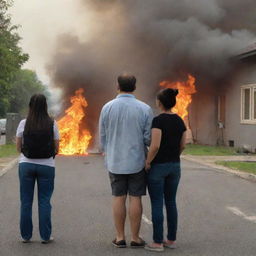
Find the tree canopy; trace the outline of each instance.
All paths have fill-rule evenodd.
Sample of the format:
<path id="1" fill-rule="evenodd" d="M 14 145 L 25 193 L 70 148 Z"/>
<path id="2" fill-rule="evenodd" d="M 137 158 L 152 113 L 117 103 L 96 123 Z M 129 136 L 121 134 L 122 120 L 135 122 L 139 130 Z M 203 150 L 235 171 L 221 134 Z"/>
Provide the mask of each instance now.
<path id="1" fill-rule="evenodd" d="M 0 117 L 5 116 L 7 111 L 13 111 L 18 112 L 22 111 L 25 101 L 27 105 L 27 103 L 29 98 L 33 93 L 38 92 L 42 92 L 45 90 L 43 85 L 38 79 L 35 72 L 21 69 L 22 65 L 27 61 L 29 57 L 28 54 L 24 53 L 22 49 L 19 45 L 21 38 L 17 32 L 18 26 L 11 23 L 11 18 L 8 14 L 8 8 L 14 3 L 10 0 L 0 0 Z"/>
<path id="2" fill-rule="evenodd" d="M 13 112 L 18 113 L 25 114 L 27 110 L 29 101 L 31 96 L 36 93 L 42 93 L 47 94 L 46 88 L 38 78 L 35 72 L 31 70 L 23 69 L 15 73 L 14 77 L 13 82 L 11 85 L 10 93 L 9 98 L 10 105 L 8 109 L 9 112 Z"/>

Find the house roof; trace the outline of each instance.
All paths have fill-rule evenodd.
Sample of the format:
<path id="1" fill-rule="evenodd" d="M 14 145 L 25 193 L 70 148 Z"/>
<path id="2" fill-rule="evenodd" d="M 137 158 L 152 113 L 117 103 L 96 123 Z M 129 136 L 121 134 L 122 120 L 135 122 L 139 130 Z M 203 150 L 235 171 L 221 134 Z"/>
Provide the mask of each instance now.
<path id="1" fill-rule="evenodd" d="M 243 60 L 241 59 L 254 58 L 256 57 L 256 42 L 252 44 L 245 48 L 241 50 L 239 54 L 236 55 L 237 58 Z"/>

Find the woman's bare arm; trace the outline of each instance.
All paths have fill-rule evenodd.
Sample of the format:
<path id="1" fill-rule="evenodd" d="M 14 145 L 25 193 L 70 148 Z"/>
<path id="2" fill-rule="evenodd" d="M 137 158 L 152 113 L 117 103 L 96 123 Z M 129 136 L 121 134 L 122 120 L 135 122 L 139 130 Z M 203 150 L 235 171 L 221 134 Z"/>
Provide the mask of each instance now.
<path id="1" fill-rule="evenodd" d="M 19 153 L 21 152 L 22 140 L 22 138 L 20 137 L 16 137 L 16 148 Z"/>
<path id="2" fill-rule="evenodd" d="M 162 132 L 160 129 L 156 128 L 152 128 L 151 133 L 151 143 L 149 149 L 149 150 L 146 161 L 146 169 L 149 169 L 150 167 L 150 163 L 152 162 L 156 155 L 159 149 L 161 141 L 162 133 Z"/>
<path id="3" fill-rule="evenodd" d="M 184 132 L 183 133 L 180 144 L 180 155 L 185 148 L 186 142 L 186 141 L 186 131 Z"/>
<path id="4" fill-rule="evenodd" d="M 54 140 L 55 146 L 55 153 L 58 154 L 59 150 L 59 140 Z"/>

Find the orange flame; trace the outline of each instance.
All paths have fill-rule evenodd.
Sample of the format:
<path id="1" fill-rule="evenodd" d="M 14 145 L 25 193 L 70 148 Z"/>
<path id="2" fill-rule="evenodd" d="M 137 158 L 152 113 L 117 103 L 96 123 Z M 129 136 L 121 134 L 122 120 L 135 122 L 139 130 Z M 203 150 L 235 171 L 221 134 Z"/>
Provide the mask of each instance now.
<path id="1" fill-rule="evenodd" d="M 176 106 L 171 110 L 176 113 L 183 119 L 187 116 L 188 116 L 188 107 L 189 105 L 192 101 L 192 94 L 196 93 L 195 84 L 195 77 L 191 76 L 193 75 L 188 75 L 188 78 L 186 82 L 174 82 L 164 81 L 160 83 L 160 86 L 162 86 L 166 88 L 170 88 L 177 89 L 179 90 L 179 94 L 177 96 L 177 101 Z"/>
<path id="2" fill-rule="evenodd" d="M 75 91 L 75 96 L 70 97 L 71 106 L 65 111 L 66 115 L 58 121 L 58 125 L 60 133 L 60 145 L 59 154 L 65 155 L 84 154 L 88 155 L 87 150 L 91 138 L 91 135 L 89 131 L 81 127 L 81 122 L 85 115 L 85 109 L 88 105 L 83 95 L 84 90 L 81 88 Z"/>

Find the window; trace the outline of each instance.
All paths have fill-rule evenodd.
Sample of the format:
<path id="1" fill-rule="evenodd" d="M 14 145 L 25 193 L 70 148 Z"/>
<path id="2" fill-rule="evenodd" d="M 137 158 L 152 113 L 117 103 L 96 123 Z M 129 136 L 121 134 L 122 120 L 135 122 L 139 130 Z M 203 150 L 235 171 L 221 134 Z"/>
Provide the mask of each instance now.
<path id="1" fill-rule="evenodd" d="M 254 85 L 250 85 L 242 86 L 241 89 L 241 122 L 244 123 L 256 123 L 256 84 Z"/>

